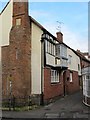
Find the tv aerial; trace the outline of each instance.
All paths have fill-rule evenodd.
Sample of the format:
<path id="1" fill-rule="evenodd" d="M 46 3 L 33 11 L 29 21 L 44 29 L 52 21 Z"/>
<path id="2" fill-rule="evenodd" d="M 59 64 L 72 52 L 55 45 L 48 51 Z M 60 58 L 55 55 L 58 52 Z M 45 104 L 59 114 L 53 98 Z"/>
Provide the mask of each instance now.
<path id="1" fill-rule="evenodd" d="M 63 22 L 57 21 L 55 21 L 59 24 L 58 25 L 56 29 L 60 32 L 61 32 L 62 24 L 65 24 Z"/>

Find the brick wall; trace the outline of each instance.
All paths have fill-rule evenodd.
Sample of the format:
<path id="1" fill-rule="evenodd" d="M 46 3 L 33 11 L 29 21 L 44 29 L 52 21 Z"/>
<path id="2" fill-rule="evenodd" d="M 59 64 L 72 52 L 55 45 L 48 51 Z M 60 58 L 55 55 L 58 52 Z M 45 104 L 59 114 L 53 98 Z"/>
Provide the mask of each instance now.
<path id="1" fill-rule="evenodd" d="M 60 76 L 60 83 L 52 84 L 51 83 L 51 69 L 46 67 L 45 66 L 44 73 L 44 99 L 47 100 L 54 97 L 58 96 L 63 95 L 63 78 L 61 74 Z"/>
<path id="2" fill-rule="evenodd" d="M 70 82 L 70 79 L 68 81 L 67 78 L 68 76 L 70 78 L 70 70 L 67 70 L 66 73 L 66 86 L 67 94 L 70 94 L 75 92 L 79 90 L 80 89 L 79 82 L 78 72 L 76 71 L 71 71 L 72 73 L 72 82 Z"/>
<path id="3" fill-rule="evenodd" d="M 51 84 L 51 69 L 46 67 L 45 66 L 44 73 L 44 98 L 45 100 L 49 100 L 50 98 L 54 98 L 54 97 L 63 95 L 64 93 L 64 83 L 65 85 L 65 96 L 67 94 L 71 94 L 79 90 L 80 89 L 79 86 L 78 72 L 74 71 L 72 71 L 73 76 L 72 80 L 73 78 L 73 82 L 70 82 L 70 79 L 67 80 L 67 78 L 70 78 L 70 70 L 66 70 L 66 71 L 62 73 L 64 74 L 60 74 L 60 83 L 55 84 Z"/>
<path id="4" fill-rule="evenodd" d="M 18 3 L 17 2 L 13 4 L 13 24 L 12 28 L 10 32 L 9 46 L 7 47 L 3 47 L 2 50 L 2 62 L 3 82 L 3 97 L 6 97 L 7 95 L 7 86 L 8 88 L 8 93 L 10 93 L 10 86 L 9 81 L 7 85 L 7 80 L 8 76 L 12 75 L 11 79 L 12 83 L 12 95 L 17 96 L 15 97 L 25 96 L 29 96 L 31 92 L 31 48 L 30 27 L 30 23 L 28 15 L 28 4 L 26 2 Z M 17 17 L 20 18 L 21 18 L 21 25 L 16 26 L 16 21 Z"/>
<path id="5" fill-rule="evenodd" d="M 14 90 L 13 94 L 16 95 L 21 96 L 19 95 L 25 96 L 30 95 L 31 88 L 30 79 L 31 79 L 30 76 L 31 76 L 30 73 L 31 73 L 30 69 L 31 69 L 30 67 L 31 63 L 30 58 L 31 60 L 30 47 L 30 35 L 28 30 L 30 29 L 26 28 L 26 29 L 21 26 L 21 28 L 19 25 L 19 29 L 17 26 L 15 27 L 11 30 L 10 39 L 9 53 L 10 57 L 10 71 L 11 69 L 10 73 L 12 73 L 13 77 L 13 82 L 14 86 L 13 87 L 13 92 Z"/>
<path id="6" fill-rule="evenodd" d="M 1 50 L 2 54 L 0 55 L 2 55 L 1 60 L 2 58 L 2 94 L 4 94 L 6 96 L 8 93 L 7 89 L 9 89 L 7 85 L 7 81 L 8 83 L 7 78 L 9 71 L 9 54 L 8 56 L 9 49 L 8 48 L 10 47 L 6 46 L 4 47 L 2 47 Z"/>

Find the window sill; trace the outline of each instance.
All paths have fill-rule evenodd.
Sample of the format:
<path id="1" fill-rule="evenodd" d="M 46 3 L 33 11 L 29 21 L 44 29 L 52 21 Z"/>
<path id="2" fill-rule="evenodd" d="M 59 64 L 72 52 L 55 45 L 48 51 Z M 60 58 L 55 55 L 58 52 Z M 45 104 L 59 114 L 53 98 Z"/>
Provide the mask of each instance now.
<path id="1" fill-rule="evenodd" d="M 73 84 L 73 82 L 70 82 L 70 84 Z"/>
<path id="2" fill-rule="evenodd" d="M 59 82 L 51 82 L 51 85 L 62 84 Z"/>

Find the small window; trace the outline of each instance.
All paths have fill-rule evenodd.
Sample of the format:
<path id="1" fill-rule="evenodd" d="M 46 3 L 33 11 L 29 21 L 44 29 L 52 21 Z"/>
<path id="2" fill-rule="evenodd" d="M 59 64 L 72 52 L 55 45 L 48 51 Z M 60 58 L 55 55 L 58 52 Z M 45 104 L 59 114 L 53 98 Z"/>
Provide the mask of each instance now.
<path id="1" fill-rule="evenodd" d="M 73 76 L 72 77 L 72 72 L 70 72 L 70 82 L 74 81 L 72 80 Z"/>
<path id="2" fill-rule="evenodd" d="M 55 83 L 59 82 L 59 71 L 55 70 L 51 70 L 51 83 Z"/>
<path id="3" fill-rule="evenodd" d="M 21 25 L 21 18 L 17 18 L 19 19 L 16 19 L 16 25 Z"/>
<path id="4" fill-rule="evenodd" d="M 78 64 L 78 69 L 80 72 L 80 64 Z"/>

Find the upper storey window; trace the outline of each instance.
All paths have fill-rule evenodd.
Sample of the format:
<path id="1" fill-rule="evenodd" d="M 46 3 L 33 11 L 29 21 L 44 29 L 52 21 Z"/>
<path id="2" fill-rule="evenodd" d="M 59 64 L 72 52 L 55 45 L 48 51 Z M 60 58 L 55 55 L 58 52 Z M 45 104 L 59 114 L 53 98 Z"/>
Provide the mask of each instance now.
<path id="1" fill-rule="evenodd" d="M 66 58 L 67 58 L 67 47 L 63 45 L 60 45 L 60 56 Z"/>
<path id="2" fill-rule="evenodd" d="M 54 37 L 46 33 L 44 34 L 42 34 L 42 39 L 45 40 L 45 46 L 46 52 L 50 54 L 51 55 L 55 56 L 55 41 Z"/>
<path id="3" fill-rule="evenodd" d="M 47 40 L 45 41 L 46 45 L 45 43 L 46 48 L 46 52 L 52 55 L 55 55 L 55 45 L 50 42 L 50 41 Z"/>
<path id="4" fill-rule="evenodd" d="M 65 45 L 59 44 L 57 45 L 56 46 L 56 57 L 58 57 L 61 58 L 59 57 L 66 58 L 67 58 L 67 47 L 63 46 Z"/>
<path id="5" fill-rule="evenodd" d="M 56 54 L 57 55 L 55 56 L 60 58 L 60 45 L 56 45 L 56 52 L 55 50 Z"/>

